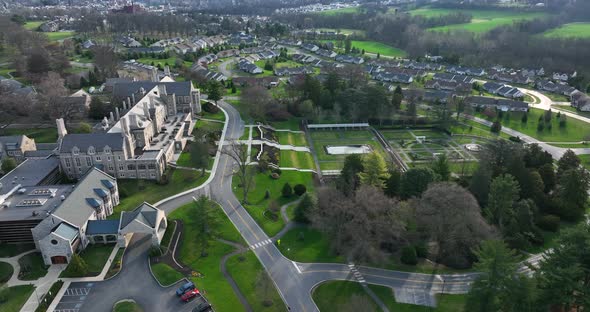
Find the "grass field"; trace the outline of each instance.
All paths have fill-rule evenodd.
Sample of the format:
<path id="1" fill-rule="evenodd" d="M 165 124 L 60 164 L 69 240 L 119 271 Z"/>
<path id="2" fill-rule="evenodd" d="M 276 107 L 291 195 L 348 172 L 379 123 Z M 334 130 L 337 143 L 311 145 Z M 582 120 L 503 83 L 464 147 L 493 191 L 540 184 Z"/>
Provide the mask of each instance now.
<path id="1" fill-rule="evenodd" d="M 81 257 L 88 266 L 88 274 L 85 276 L 96 276 L 100 274 L 106 263 L 110 255 L 113 250 L 114 246 L 113 244 L 90 244 L 87 248 L 80 252 Z M 61 273 L 60 277 L 83 277 L 72 273 L 71 268 L 69 264 L 68 267 Z"/>
<path id="2" fill-rule="evenodd" d="M 578 155 L 578 156 L 580 159 L 583 166 L 588 170 L 590 170 L 590 154 L 587 154 L 583 155 Z"/>
<path id="3" fill-rule="evenodd" d="M 346 8 L 336 9 L 330 10 L 326 10 L 318 12 L 314 12 L 317 14 L 332 16 L 340 14 L 344 14 L 357 13 L 359 9 L 358 7 L 348 7 Z"/>
<path id="4" fill-rule="evenodd" d="M 286 150 L 280 150 L 280 168 L 287 168 L 310 169 L 315 169 L 315 165 L 313 159 L 312 154 L 308 152 L 302 152 Z"/>
<path id="5" fill-rule="evenodd" d="M 113 310 L 113 312 L 143 312 L 144 310 L 136 302 L 130 301 L 123 301 L 125 302 L 120 302 L 116 304 Z"/>
<path id="6" fill-rule="evenodd" d="M 0 285 L 1 285 L 6 282 L 10 279 L 14 272 L 13 266 L 8 263 L 0 261 Z"/>
<path id="7" fill-rule="evenodd" d="M 202 291 L 217 311 L 244 311 L 244 310 L 233 290 L 221 272 L 220 265 L 221 258 L 225 255 L 233 251 L 234 247 L 220 242 L 214 239 L 210 239 L 206 257 L 201 256 L 202 247 L 200 241 L 195 239 L 184 239 L 179 247 L 180 249 L 180 258 L 181 262 L 189 266 L 193 270 L 202 274 L 201 277 L 190 277 L 200 291 Z M 195 219 L 196 210 L 194 204 L 191 203 L 180 207 L 169 215 L 169 220 L 178 219 L 183 220 L 184 226 L 184 234 L 186 238 L 197 237 L 197 223 Z M 217 230 L 220 238 L 232 241 L 239 243 L 243 243 L 241 236 L 219 206 L 214 205 L 209 209 L 213 209 L 213 214 L 219 222 Z"/>
<path id="8" fill-rule="evenodd" d="M 366 53 L 378 54 L 378 52 L 381 56 L 398 57 L 404 57 L 407 55 L 405 51 L 379 42 L 373 41 L 366 41 L 352 40 L 351 42 L 352 46 L 361 50 L 365 50 Z M 330 41 L 335 43 L 335 40 L 321 40 L 325 42 Z"/>
<path id="9" fill-rule="evenodd" d="M 585 39 L 590 38 L 590 23 L 585 23 L 582 22 L 578 23 L 574 23 L 564 24 L 557 28 L 552 29 L 547 31 L 543 33 L 543 36 L 551 38 L 580 38 Z"/>
<path id="10" fill-rule="evenodd" d="M 22 307 L 30 296 L 31 296 L 35 288 L 34 286 L 30 285 L 24 285 L 20 286 L 9 287 L 1 290 L 0 291 L 3 292 L 2 296 L 8 300 L 0 303 L 0 311 L 5 312 L 16 312 L 20 311 Z"/>
<path id="11" fill-rule="evenodd" d="M 306 227 L 290 229 L 281 239 L 281 243 L 278 247 L 283 255 L 292 260 L 300 262 L 324 262 L 328 263 L 332 262 L 341 263 L 345 260 L 343 256 L 335 256 L 330 250 L 329 242 L 319 231 Z"/>
<path id="12" fill-rule="evenodd" d="M 49 40 L 52 41 L 58 41 L 69 38 L 73 37 L 76 33 L 72 31 L 61 31 L 57 32 L 53 32 L 45 33 Z"/>
<path id="13" fill-rule="evenodd" d="M 207 180 L 209 176 L 208 172 L 202 177 L 200 172 L 189 170 L 175 169 L 172 173 L 169 183 L 164 185 L 159 184 L 151 180 L 131 180 L 119 179 L 118 184 L 121 196 L 121 201 L 119 205 L 115 207 L 113 215 L 109 216 L 109 219 L 119 219 L 121 211 L 129 211 L 138 207 L 141 203 L 146 202 L 153 204 L 165 198 L 186 190 L 199 186 Z"/>
<path id="14" fill-rule="evenodd" d="M 320 28 L 316 29 L 319 31 L 330 32 L 334 32 L 346 35 L 351 35 L 353 34 L 361 36 L 365 36 L 366 32 L 364 30 L 354 29 L 349 29 L 341 28 L 337 29 L 331 28 Z"/>
<path id="15" fill-rule="evenodd" d="M 0 258 L 9 257 L 13 257 L 26 251 L 30 250 L 35 249 L 35 245 L 32 243 L 23 243 L 15 244 L 4 243 L 0 244 Z"/>
<path id="16" fill-rule="evenodd" d="M 308 146 L 306 138 L 304 133 L 295 133 L 289 132 L 279 131 L 275 133 L 278 135 L 279 143 L 283 145 L 304 146 Z"/>
<path id="17" fill-rule="evenodd" d="M 44 263 L 43 258 L 40 252 L 34 252 L 23 256 L 18 259 L 19 264 L 21 267 L 21 271 L 18 279 L 25 280 L 36 280 L 46 275 L 48 271 L 48 267 Z"/>
<path id="18" fill-rule="evenodd" d="M 384 303 L 390 311 L 403 312 L 450 312 L 463 311 L 466 299 L 466 295 L 437 295 L 437 307 L 433 309 L 429 307 L 406 304 L 396 302 L 391 289 L 387 287 L 376 285 L 369 285 L 369 287 Z"/>
<path id="19" fill-rule="evenodd" d="M 254 311 L 285 311 L 285 307 L 273 283 L 255 255 L 251 250 L 245 254 L 235 255 L 228 259 L 227 264 L 228 271 L 237 284 L 240 290 L 244 295 Z M 268 306 L 264 304 L 272 303 Z"/>
<path id="20" fill-rule="evenodd" d="M 166 286 L 171 285 L 183 278 L 183 275 L 168 265 L 164 263 L 157 263 L 150 266 L 154 275 L 161 285 Z"/>
<path id="21" fill-rule="evenodd" d="M 50 128 L 40 128 L 18 129 L 12 128 L 8 129 L 4 129 L 0 130 L 0 136 L 21 135 L 26 135 L 30 138 L 35 139 L 36 143 L 55 143 L 57 140 L 57 130 L 54 126 Z"/>
<path id="22" fill-rule="evenodd" d="M 244 205 L 246 209 L 253 218 L 270 237 L 274 236 L 284 227 L 284 220 L 278 216 L 275 220 L 269 217 L 266 211 L 271 201 L 276 200 L 280 207 L 281 206 L 297 199 L 295 195 L 288 198 L 282 196 L 281 191 L 285 183 L 289 183 L 292 187 L 298 184 L 304 184 L 309 192 L 313 192 L 314 187 L 313 182 L 313 173 L 291 171 L 283 171 L 279 179 L 276 180 L 270 177 L 270 173 L 260 173 L 256 175 L 254 185 L 248 194 L 248 204 Z M 239 179 L 233 176 L 232 183 L 232 187 L 237 198 L 241 200 L 243 198 L 242 189 L 239 185 Z M 266 199 L 265 194 L 268 189 L 271 198 Z"/>
<path id="23" fill-rule="evenodd" d="M 367 294 L 359 283 L 347 281 L 328 281 L 330 282 L 325 282 L 319 285 L 313 290 L 312 297 L 321 312 L 334 312 L 346 309 L 346 307 L 349 303 L 353 295 L 364 297 L 369 306 L 364 306 L 364 311 L 369 312 L 374 312 L 379 311 L 378 306 L 371 297 Z"/>
<path id="24" fill-rule="evenodd" d="M 28 30 L 37 30 L 39 26 L 43 24 L 46 21 L 28 21 L 30 22 L 26 22 L 23 27 Z"/>
<path id="25" fill-rule="evenodd" d="M 512 24 L 514 21 L 521 20 L 526 20 L 548 16 L 546 13 L 532 12 L 520 12 L 504 10 L 471 10 L 449 9 L 427 8 L 423 8 L 410 11 L 410 14 L 414 15 L 418 15 L 426 17 L 434 17 L 459 12 L 472 15 L 471 23 L 449 25 L 445 26 L 430 28 L 430 30 L 437 31 L 464 30 L 476 33 L 483 33 L 499 26 Z"/>

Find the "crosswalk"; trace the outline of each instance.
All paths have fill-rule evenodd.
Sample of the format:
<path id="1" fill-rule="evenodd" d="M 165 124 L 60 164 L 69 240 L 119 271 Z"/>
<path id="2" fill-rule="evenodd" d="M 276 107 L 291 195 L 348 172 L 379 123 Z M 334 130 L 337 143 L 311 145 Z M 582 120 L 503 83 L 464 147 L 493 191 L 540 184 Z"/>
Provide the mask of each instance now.
<path id="1" fill-rule="evenodd" d="M 362 284 L 366 284 L 366 281 L 362 275 L 353 263 L 349 263 L 348 266 L 356 280 L 360 283 Z"/>
<path id="2" fill-rule="evenodd" d="M 271 243 L 272 243 L 272 240 L 268 239 L 265 240 L 257 243 L 256 243 L 250 246 L 250 249 L 254 250 L 258 248 L 262 247 Z"/>

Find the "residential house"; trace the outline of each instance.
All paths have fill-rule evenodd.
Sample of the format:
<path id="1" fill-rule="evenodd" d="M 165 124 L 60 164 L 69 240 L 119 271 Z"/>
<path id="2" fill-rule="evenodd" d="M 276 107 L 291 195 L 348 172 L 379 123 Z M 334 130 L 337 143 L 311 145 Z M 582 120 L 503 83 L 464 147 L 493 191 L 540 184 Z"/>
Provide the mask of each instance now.
<path id="1" fill-rule="evenodd" d="M 346 55 L 339 55 L 335 57 L 335 60 L 338 62 L 348 63 L 355 64 L 360 64 L 364 63 L 364 59 L 362 57 Z"/>
<path id="2" fill-rule="evenodd" d="M 289 68 L 289 67 L 278 68 L 274 70 L 274 74 L 277 76 L 287 76 L 305 74 L 313 74 L 314 72 L 313 68 L 306 66 L 302 66 L 300 67 Z"/>
<path id="3" fill-rule="evenodd" d="M 238 63 L 238 65 L 239 69 L 250 74 L 260 74 L 264 71 L 252 62 L 246 59 L 241 59 Z"/>
<path id="4" fill-rule="evenodd" d="M 272 76 L 266 77 L 235 77 L 232 79 L 233 83 L 242 87 L 249 86 L 259 86 L 268 87 L 277 87 L 280 83 L 280 78 Z"/>
<path id="5" fill-rule="evenodd" d="M 435 80 L 430 80 L 425 82 L 425 89 L 432 89 L 441 90 L 452 91 L 456 93 L 470 93 L 472 89 L 472 84 L 463 82 Z"/>
<path id="6" fill-rule="evenodd" d="M 330 58 L 335 58 L 338 54 L 335 52 L 330 50 L 322 49 L 318 49 L 315 53 L 323 57 Z"/>
<path id="7" fill-rule="evenodd" d="M 590 96 L 580 91 L 576 91 L 571 94 L 571 106 L 576 108 L 579 111 L 587 112 L 590 111 Z"/>
<path id="8" fill-rule="evenodd" d="M 524 112 L 528 111 L 528 103 L 522 101 L 518 101 L 506 99 L 495 98 L 479 96 L 470 96 L 465 98 L 465 102 L 470 105 L 474 107 L 487 108 L 485 107 L 494 108 L 503 111 L 519 111 Z"/>
<path id="9" fill-rule="evenodd" d="M 200 76 L 208 80 L 221 81 L 219 82 L 225 81 L 229 78 L 220 73 L 216 72 L 210 70 L 205 67 L 198 64 L 194 64 L 191 68 L 191 72 L 192 71 L 196 73 Z"/>
<path id="10" fill-rule="evenodd" d="M 450 92 L 439 90 L 434 90 L 412 89 L 405 89 L 401 91 L 403 92 L 404 98 L 408 99 L 413 98 L 417 100 L 432 103 L 438 102 L 445 103 L 454 96 Z"/>
<path id="11" fill-rule="evenodd" d="M 317 45 L 309 43 L 305 43 L 301 45 L 302 48 L 306 50 L 311 52 L 315 52 L 319 50 L 320 49 Z"/>
<path id="12" fill-rule="evenodd" d="M 202 65 L 207 65 L 212 63 L 218 59 L 217 55 L 213 54 L 209 54 L 199 58 L 197 62 Z"/>
<path id="13" fill-rule="evenodd" d="M 217 53 L 216 55 L 218 59 L 231 57 L 235 57 L 240 56 L 240 50 L 238 49 L 227 49 L 229 50 L 224 50 Z"/>

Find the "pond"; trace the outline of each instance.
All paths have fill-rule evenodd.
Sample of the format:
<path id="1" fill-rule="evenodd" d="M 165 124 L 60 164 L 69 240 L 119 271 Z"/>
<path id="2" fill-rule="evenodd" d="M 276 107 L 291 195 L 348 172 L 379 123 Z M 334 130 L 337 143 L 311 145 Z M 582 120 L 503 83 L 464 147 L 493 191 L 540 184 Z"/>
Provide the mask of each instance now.
<path id="1" fill-rule="evenodd" d="M 372 152 L 372 150 L 371 146 L 367 145 L 346 145 L 342 146 L 325 146 L 326 152 L 327 154 L 332 155 L 338 155 L 359 154 L 364 154 Z"/>

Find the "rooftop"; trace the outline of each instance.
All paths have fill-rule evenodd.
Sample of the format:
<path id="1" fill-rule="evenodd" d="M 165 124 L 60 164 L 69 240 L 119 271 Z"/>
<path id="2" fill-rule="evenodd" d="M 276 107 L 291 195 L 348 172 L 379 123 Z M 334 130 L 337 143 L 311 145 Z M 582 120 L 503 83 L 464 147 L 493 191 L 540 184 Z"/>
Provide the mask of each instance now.
<path id="1" fill-rule="evenodd" d="M 0 195 L 3 195 L 7 193 L 13 188 L 18 185 L 25 187 L 35 186 L 40 184 L 52 173 L 59 167 L 59 161 L 57 157 L 50 157 L 43 159 L 27 159 L 14 169 L 5 175 L 0 180 Z"/>

